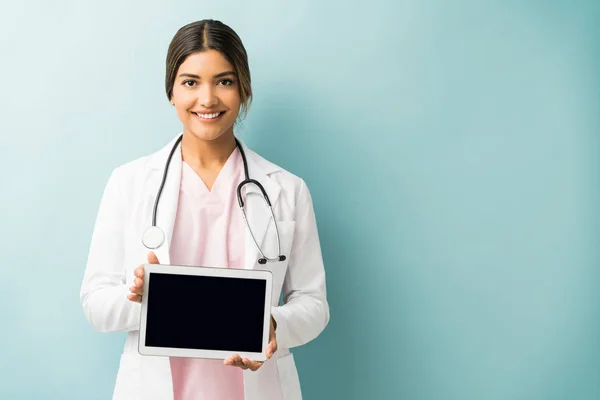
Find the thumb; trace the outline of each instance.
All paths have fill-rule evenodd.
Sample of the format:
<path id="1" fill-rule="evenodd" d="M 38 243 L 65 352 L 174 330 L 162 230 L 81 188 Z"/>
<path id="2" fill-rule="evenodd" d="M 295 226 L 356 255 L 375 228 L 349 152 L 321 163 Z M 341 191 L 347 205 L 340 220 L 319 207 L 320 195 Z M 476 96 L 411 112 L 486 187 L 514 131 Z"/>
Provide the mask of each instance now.
<path id="1" fill-rule="evenodd" d="M 158 258 L 157 257 L 154 252 L 152 252 L 152 251 L 148 253 L 148 263 L 151 264 L 159 264 Z"/>

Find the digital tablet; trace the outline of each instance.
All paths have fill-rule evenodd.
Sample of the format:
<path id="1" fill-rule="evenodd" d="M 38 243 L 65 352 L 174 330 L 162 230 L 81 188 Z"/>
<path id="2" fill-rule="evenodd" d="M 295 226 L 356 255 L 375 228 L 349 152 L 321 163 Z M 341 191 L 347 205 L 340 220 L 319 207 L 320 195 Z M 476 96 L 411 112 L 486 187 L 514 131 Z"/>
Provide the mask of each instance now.
<path id="1" fill-rule="evenodd" d="M 153 264 L 145 264 L 144 288 L 141 306 L 141 321 L 138 351 L 142 355 L 222 359 L 227 359 L 238 353 L 242 358 L 258 361 L 266 361 L 265 351 L 269 341 L 271 309 L 272 276 L 271 271 Z"/>

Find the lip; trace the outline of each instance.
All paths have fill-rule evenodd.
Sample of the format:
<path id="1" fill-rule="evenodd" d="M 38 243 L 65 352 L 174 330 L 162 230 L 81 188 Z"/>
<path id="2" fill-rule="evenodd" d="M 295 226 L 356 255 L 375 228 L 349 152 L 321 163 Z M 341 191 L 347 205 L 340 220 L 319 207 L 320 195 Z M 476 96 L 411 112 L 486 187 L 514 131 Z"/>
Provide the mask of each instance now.
<path id="1" fill-rule="evenodd" d="M 224 113 L 227 110 L 194 110 L 190 112 L 194 113 L 205 114 L 210 114 L 218 112 Z"/>
<path id="2" fill-rule="evenodd" d="M 191 111 L 195 118 L 201 122 L 201 123 L 208 124 L 214 123 L 219 121 L 223 116 L 226 112 L 227 111 L 221 110 L 213 110 L 209 111 Z M 206 119 L 196 115 L 196 113 L 201 114 L 211 114 L 216 113 L 219 112 L 220 114 L 218 117 L 210 119 Z"/>

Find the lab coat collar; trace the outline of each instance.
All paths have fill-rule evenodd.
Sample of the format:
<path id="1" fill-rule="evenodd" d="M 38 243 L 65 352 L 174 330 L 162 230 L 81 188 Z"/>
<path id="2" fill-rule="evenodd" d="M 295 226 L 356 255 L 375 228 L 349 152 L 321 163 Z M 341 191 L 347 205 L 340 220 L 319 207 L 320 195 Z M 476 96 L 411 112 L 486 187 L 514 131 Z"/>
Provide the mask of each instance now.
<path id="1" fill-rule="evenodd" d="M 159 248 L 155 252 L 161 264 L 170 264 L 169 249 L 172 238 L 179 197 L 182 164 L 181 145 L 179 144 L 170 163 L 157 211 L 156 223 L 165 233 L 165 244 Z M 271 215 L 263 199 L 261 191 L 256 185 L 249 184 L 244 186 L 243 197 L 245 204 L 247 219 L 257 242 L 262 247 L 269 226 L 274 226 L 271 222 Z M 238 139 L 247 158 L 249 177 L 261 183 L 269 197 L 273 211 L 278 201 L 281 189 L 277 182 L 268 176 L 282 168 L 266 160 L 250 149 L 243 141 Z M 161 149 L 149 157 L 147 166 L 157 172 L 155 187 L 152 192 L 152 205 L 162 180 L 164 169 L 169 155 L 180 133 Z M 260 255 L 250 234 L 246 229 L 245 258 L 245 269 L 255 268 Z"/>
<path id="2" fill-rule="evenodd" d="M 251 179 L 256 179 L 256 174 L 268 175 L 281 169 L 280 167 L 266 160 L 249 148 L 244 141 L 238 138 L 239 141 L 246 155 L 250 170 L 249 173 Z M 148 164 L 151 168 L 163 170 L 167 159 L 176 141 L 182 133 L 180 133 L 173 138 L 161 149 L 150 156 Z M 179 153 L 181 148 L 179 144 Z M 176 157 L 173 157 L 174 162 Z M 182 160 L 176 160 L 180 162 Z M 254 168 L 255 172 L 252 171 Z"/>

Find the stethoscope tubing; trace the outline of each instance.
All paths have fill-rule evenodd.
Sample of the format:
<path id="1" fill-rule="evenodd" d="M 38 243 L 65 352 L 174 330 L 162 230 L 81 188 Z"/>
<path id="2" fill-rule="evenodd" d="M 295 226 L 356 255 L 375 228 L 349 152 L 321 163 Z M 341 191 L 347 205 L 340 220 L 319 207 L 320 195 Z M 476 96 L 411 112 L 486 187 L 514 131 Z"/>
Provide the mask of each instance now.
<path id="1" fill-rule="evenodd" d="M 258 260 L 259 264 L 266 264 L 266 262 L 271 262 L 284 261 L 287 257 L 281 254 L 281 247 L 279 231 L 274 215 L 271 202 L 263 186 L 256 180 L 249 178 L 248 166 L 246 156 L 241 144 L 236 137 L 236 145 L 240 152 L 242 158 L 244 169 L 244 180 L 237 187 L 236 193 L 238 202 L 246 227 L 252 238 L 261 256 Z M 249 225 L 241 192 L 243 187 L 248 184 L 254 184 L 260 189 L 264 200 L 268 208 L 275 227 L 279 256 L 272 258 L 267 257 L 262 250 L 258 242 Z M 183 137 L 183 133 L 175 142 L 169 154 L 164 170 L 162 180 L 155 199 L 152 216 L 152 226 L 147 229 L 142 239 L 143 245 L 149 249 L 155 249 L 161 246 L 164 241 L 164 233 L 161 229 L 157 227 L 156 219 L 158 207 L 167 176 L 170 164 L 173 156 Z M 149 245 L 144 237 L 149 232 L 162 235 L 156 246 Z"/>

